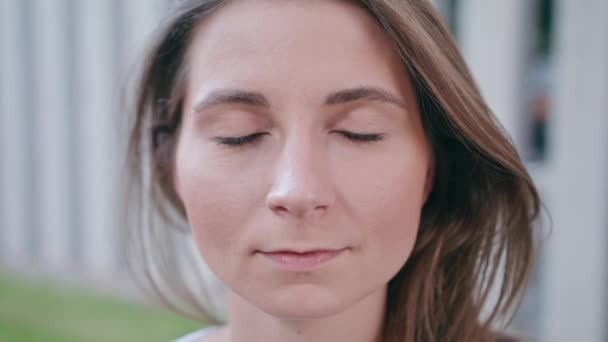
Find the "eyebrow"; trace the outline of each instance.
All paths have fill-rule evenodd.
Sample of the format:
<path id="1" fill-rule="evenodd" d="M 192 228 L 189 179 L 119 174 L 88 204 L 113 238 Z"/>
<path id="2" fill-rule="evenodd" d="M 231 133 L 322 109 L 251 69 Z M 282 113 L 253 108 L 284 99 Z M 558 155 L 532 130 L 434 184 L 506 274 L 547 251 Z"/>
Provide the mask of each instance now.
<path id="1" fill-rule="evenodd" d="M 233 89 L 219 89 L 212 92 L 201 101 L 196 104 L 194 108 L 194 112 L 200 112 L 210 107 L 221 105 L 234 104 L 240 104 L 259 107 L 269 108 L 270 104 L 264 95 L 258 92 Z"/>
<path id="2" fill-rule="evenodd" d="M 337 91 L 328 95 L 325 100 L 325 105 L 336 105 L 345 104 L 358 101 L 374 101 L 387 103 L 396 105 L 403 108 L 406 108 L 405 103 L 397 96 L 388 91 L 381 88 L 364 86 L 366 87 L 359 87 Z"/>
<path id="3" fill-rule="evenodd" d="M 389 103 L 405 109 L 407 105 L 399 97 L 384 89 L 371 86 L 358 87 L 340 90 L 329 94 L 325 97 L 324 105 L 330 106 L 341 105 L 359 101 L 371 101 Z M 213 91 L 202 100 L 197 103 L 193 108 L 195 112 L 200 112 L 210 107 L 221 105 L 239 104 L 257 107 L 270 108 L 270 102 L 262 93 L 254 91 L 248 91 L 236 89 L 220 89 Z"/>

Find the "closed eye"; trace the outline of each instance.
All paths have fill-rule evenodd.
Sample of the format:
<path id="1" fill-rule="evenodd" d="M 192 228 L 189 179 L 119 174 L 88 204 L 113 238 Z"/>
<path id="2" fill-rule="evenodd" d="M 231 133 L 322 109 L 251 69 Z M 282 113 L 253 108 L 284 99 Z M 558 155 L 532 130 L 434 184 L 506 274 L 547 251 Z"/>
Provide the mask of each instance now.
<path id="1" fill-rule="evenodd" d="M 382 134 L 367 134 L 357 133 L 346 131 L 336 131 L 334 132 L 339 133 L 349 140 L 355 143 L 362 143 L 378 141 L 382 140 L 385 136 Z"/>
<path id="2" fill-rule="evenodd" d="M 236 147 L 256 142 L 260 138 L 264 135 L 269 134 L 264 132 L 260 132 L 252 134 L 238 137 L 218 137 L 213 140 L 217 141 L 218 145 L 225 145 L 229 147 Z"/>
<path id="3" fill-rule="evenodd" d="M 235 137 L 218 137 L 214 139 L 218 144 L 230 147 L 237 147 L 257 142 L 263 135 L 270 134 L 263 132 L 260 132 L 252 134 L 243 136 Z M 362 143 L 378 141 L 382 140 L 385 136 L 382 134 L 366 134 L 340 130 L 341 131 L 332 131 L 340 134 L 346 138 L 350 141 L 356 143 Z"/>

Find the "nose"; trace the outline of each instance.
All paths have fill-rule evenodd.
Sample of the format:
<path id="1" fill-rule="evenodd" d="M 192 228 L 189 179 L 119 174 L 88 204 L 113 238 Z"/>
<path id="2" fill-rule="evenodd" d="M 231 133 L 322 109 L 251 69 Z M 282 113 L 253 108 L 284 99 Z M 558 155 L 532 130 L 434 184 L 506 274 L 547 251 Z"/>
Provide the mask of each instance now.
<path id="1" fill-rule="evenodd" d="M 267 195 L 266 204 L 272 211 L 281 216 L 290 216 L 301 219 L 308 219 L 323 216 L 333 204 L 334 196 L 326 163 L 322 153 L 315 150 L 313 144 L 302 141 L 286 144 L 279 159 L 271 188 Z"/>

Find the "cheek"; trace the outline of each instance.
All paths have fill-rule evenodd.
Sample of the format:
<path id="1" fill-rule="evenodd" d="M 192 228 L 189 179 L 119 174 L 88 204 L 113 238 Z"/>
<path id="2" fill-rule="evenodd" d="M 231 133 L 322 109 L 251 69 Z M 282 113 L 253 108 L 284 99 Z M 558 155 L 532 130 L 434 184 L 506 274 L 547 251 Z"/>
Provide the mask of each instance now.
<path id="1" fill-rule="evenodd" d="M 384 266 L 383 272 L 390 272 L 395 273 L 407 259 L 414 245 L 418 232 L 421 212 L 424 201 L 424 190 L 427 173 L 427 157 L 420 155 L 413 154 L 406 158 L 394 158 L 383 161 L 384 168 L 377 168 L 376 175 L 359 188 L 358 193 L 361 222 L 367 222 L 364 227 L 362 244 L 370 256 L 369 260 L 375 264 Z"/>
<path id="2" fill-rule="evenodd" d="M 369 241 L 373 243 L 372 247 L 374 251 L 386 258 L 386 265 L 395 264 L 401 266 L 406 260 L 409 255 L 417 237 L 419 226 L 420 207 L 419 200 L 404 194 L 395 194 L 394 201 L 378 209 L 376 214 L 379 219 L 374 226 L 374 230 L 369 232 Z"/>
<path id="3" fill-rule="evenodd" d="M 241 202 L 236 199 L 229 201 L 225 201 L 226 192 L 226 188 L 217 186 L 217 183 L 206 181 L 199 176 L 188 179 L 182 183 L 182 191 L 181 196 L 192 231 L 193 236 L 205 260 L 218 250 L 229 250 L 233 248 L 234 240 L 231 238 L 239 233 L 233 228 L 237 225 L 232 221 L 237 221 L 238 217 L 234 214 L 240 206 Z M 227 215 L 230 211 L 234 215 Z"/>
<path id="4" fill-rule="evenodd" d="M 195 154 L 189 153 L 186 145 L 182 144 L 177 150 L 176 159 L 176 175 L 178 180 L 176 186 L 181 200 L 186 210 L 187 218 L 192 230 L 193 237 L 202 256 L 213 270 L 225 269 L 226 259 L 222 256 L 235 254 L 239 250 L 240 240 L 243 235 L 243 228 L 247 226 L 248 215 L 257 192 L 253 177 L 245 178 L 235 175 L 232 166 L 216 161 L 199 148 Z"/>

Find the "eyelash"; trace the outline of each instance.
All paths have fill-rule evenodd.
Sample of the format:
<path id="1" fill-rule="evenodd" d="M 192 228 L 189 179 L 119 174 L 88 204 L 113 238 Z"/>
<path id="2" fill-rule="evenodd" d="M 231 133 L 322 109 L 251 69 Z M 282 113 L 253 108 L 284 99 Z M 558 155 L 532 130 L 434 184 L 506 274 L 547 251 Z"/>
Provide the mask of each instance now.
<path id="1" fill-rule="evenodd" d="M 257 142 L 259 138 L 269 133 L 255 133 L 250 135 L 237 137 L 224 137 L 216 138 L 218 145 L 221 145 L 229 147 L 239 147 L 248 144 Z M 341 134 L 350 141 L 356 144 L 358 144 L 379 141 L 385 137 L 381 134 L 363 134 L 346 131 L 333 131 Z"/>

